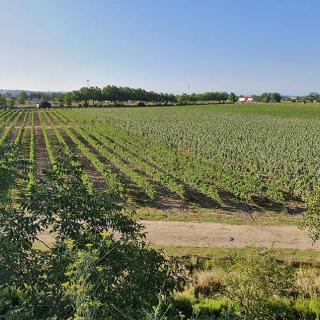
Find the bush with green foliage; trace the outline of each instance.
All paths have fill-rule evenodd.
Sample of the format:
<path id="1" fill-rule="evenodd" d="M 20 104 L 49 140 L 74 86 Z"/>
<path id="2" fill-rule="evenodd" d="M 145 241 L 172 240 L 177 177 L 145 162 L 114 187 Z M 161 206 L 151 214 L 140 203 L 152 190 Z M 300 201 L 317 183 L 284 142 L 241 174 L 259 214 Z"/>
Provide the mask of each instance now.
<path id="1" fill-rule="evenodd" d="M 0 93 L 0 108 L 6 107 L 7 106 L 7 102 L 6 98 L 2 95 Z"/>
<path id="2" fill-rule="evenodd" d="M 278 312 L 270 307 L 270 302 L 276 302 L 283 297 L 289 297 L 295 281 L 293 268 L 289 266 L 280 264 L 274 259 L 270 250 L 261 251 L 253 247 L 252 249 L 239 256 L 231 266 L 225 278 L 226 290 L 227 295 L 233 303 L 232 313 L 238 314 L 242 319 L 274 319 Z"/>
<path id="3" fill-rule="evenodd" d="M 319 240 L 320 238 L 320 187 L 317 187 L 308 197 L 306 200 L 307 209 L 308 209 L 306 213 L 304 214 L 304 218 L 302 223 L 302 227 L 306 229 L 308 232 L 311 239 L 315 242 Z"/>
<path id="4" fill-rule="evenodd" d="M 0 296 L 0 317 L 7 319 L 133 319 L 141 319 L 148 313 L 152 312 L 159 302 L 159 294 L 165 302 L 178 281 L 170 264 L 164 257 L 145 243 L 142 227 L 133 219 L 132 214 L 119 205 L 120 201 L 116 193 L 90 191 L 83 182 L 83 171 L 81 167 L 69 163 L 76 163 L 74 157 L 63 154 L 57 156 L 55 170 L 46 173 L 46 183 L 38 184 L 29 193 L 17 195 L 12 191 L 16 188 L 17 174 L 20 170 L 19 163 L 12 161 L 14 153 L 8 151 L 1 152 L 0 172 L 1 178 L 6 177 L 1 192 L 3 201 L 0 206 Z M 41 234 L 51 232 L 55 238 L 54 244 L 48 245 L 41 240 Z M 46 246 L 46 250 L 39 250 L 33 245 L 37 241 Z"/>
<path id="5" fill-rule="evenodd" d="M 18 159 L 18 152 L 16 146 L 6 144 L 2 144 L 0 147 L 0 177 L 1 181 L 0 186 L 0 206 L 10 200 L 10 191 L 12 191 L 13 187 L 17 182 L 17 180 L 22 178 L 22 176 L 25 172 L 26 166 L 26 162 Z"/>

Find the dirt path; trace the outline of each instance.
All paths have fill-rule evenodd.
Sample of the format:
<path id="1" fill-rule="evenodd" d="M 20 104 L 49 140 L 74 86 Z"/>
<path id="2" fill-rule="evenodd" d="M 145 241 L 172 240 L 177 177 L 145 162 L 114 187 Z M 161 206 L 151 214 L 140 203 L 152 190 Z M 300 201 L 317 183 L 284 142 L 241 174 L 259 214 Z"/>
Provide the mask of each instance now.
<path id="1" fill-rule="evenodd" d="M 270 226 L 248 225 L 233 225 L 217 223 L 172 222 L 170 221 L 142 221 L 146 228 L 147 238 L 151 243 L 161 245 L 173 245 L 203 247 L 231 247 L 238 248 L 252 245 L 262 247 L 268 247 L 273 246 L 277 248 L 314 249 L 320 249 L 320 245 L 313 246 L 306 233 L 295 226 Z"/>
<path id="2" fill-rule="evenodd" d="M 240 248 L 248 246 L 267 247 L 294 249 L 316 249 L 320 250 L 320 243 L 314 246 L 304 231 L 295 226 L 285 226 L 281 225 L 277 226 L 247 225 L 235 225 L 219 223 L 182 222 L 162 221 L 140 221 L 145 227 L 145 231 L 147 234 L 147 240 L 153 244 L 165 246 L 175 245 L 178 246 L 204 247 L 221 247 Z M 54 242 L 54 237 L 52 234 L 44 233 L 39 236 L 41 240 L 48 244 Z"/>

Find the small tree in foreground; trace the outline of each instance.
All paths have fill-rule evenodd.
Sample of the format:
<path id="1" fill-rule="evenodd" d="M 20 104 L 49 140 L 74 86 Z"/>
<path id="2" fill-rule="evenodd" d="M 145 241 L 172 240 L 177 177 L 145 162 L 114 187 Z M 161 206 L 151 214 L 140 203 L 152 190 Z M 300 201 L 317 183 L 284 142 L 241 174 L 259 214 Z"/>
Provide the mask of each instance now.
<path id="1" fill-rule="evenodd" d="M 260 320 L 280 318 L 286 319 L 286 314 L 280 315 L 278 310 L 272 308 L 272 304 L 277 302 L 282 297 L 289 296 L 294 284 L 294 271 L 292 267 L 280 264 L 273 258 L 271 249 L 262 251 L 255 248 L 251 248 L 242 255 L 236 258 L 235 262 L 231 265 L 228 273 L 225 278 L 226 292 L 232 302 L 231 309 L 226 313 L 226 319 L 228 319 L 227 314 L 232 315 L 231 319 L 245 319 L 249 320 L 254 319 Z"/>
<path id="2" fill-rule="evenodd" d="M 317 187 L 313 192 L 306 200 L 307 211 L 304 215 L 303 221 L 302 224 L 302 228 L 306 229 L 308 232 L 310 237 L 313 241 L 314 242 L 318 241 L 320 238 L 320 187 Z"/>
<path id="3" fill-rule="evenodd" d="M 115 193 L 89 191 L 83 181 L 83 172 L 81 167 L 68 163 L 76 163 L 74 157 L 60 156 L 58 158 L 55 170 L 46 174 L 46 183 L 38 184 L 30 194 L 13 197 L 16 185 L 15 172 L 19 170 L 19 165 L 8 161 L 9 178 L 3 181 L 8 185 L 0 191 L 6 196 L 0 206 L 0 295 L 6 298 L 0 300 L 0 317 L 12 319 L 142 319 L 148 310 L 152 310 L 158 303 L 159 293 L 166 299 L 174 287 L 175 281 L 172 270 L 167 260 L 155 250 L 149 248 L 145 242 L 141 226 L 132 217 L 132 215 L 116 203 L 120 201 Z M 56 238 L 50 246 L 42 240 L 42 234 L 50 233 Z M 35 242 L 42 243 L 46 250 L 35 249 Z"/>

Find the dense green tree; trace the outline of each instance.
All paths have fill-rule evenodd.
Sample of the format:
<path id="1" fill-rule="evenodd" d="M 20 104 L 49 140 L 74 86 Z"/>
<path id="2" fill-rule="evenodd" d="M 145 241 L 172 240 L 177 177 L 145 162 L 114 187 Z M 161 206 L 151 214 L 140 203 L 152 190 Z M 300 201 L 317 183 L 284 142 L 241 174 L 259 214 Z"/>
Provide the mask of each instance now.
<path id="1" fill-rule="evenodd" d="M 103 100 L 110 101 L 113 103 L 114 103 L 123 99 L 128 99 L 128 96 L 121 95 L 120 90 L 118 87 L 109 85 L 109 86 L 104 87 L 102 90 L 102 94 Z"/>
<path id="2" fill-rule="evenodd" d="M 190 100 L 190 96 L 184 93 L 184 94 L 177 96 L 177 102 L 181 104 L 184 104 L 190 102 L 191 98 Z"/>
<path id="3" fill-rule="evenodd" d="M 14 98 L 11 98 L 7 99 L 7 105 L 9 108 L 13 108 L 15 104 L 15 99 Z"/>
<path id="4" fill-rule="evenodd" d="M 310 92 L 312 93 L 308 93 L 310 94 L 306 97 L 309 101 L 314 102 L 314 101 L 319 102 L 320 100 L 320 96 L 319 94 L 315 92 Z"/>
<path id="5" fill-rule="evenodd" d="M 236 103 L 238 100 L 238 98 L 236 94 L 232 92 L 229 94 L 229 99 L 232 103 Z"/>
<path id="6" fill-rule="evenodd" d="M 259 96 L 255 96 L 255 101 L 266 103 L 273 102 L 281 102 L 282 97 L 281 94 L 275 92 L 273 93 L 264 93 Z"/>
<path id="7" fill-rule="evenodd" d="M 40 92 L 33 91 L 29 93 L 29 98 L 32 99 L 41 99 L 42 93 Z"/>
<path id="8" fill-rule="evenodd" d="M 40 100 L 42 101 L 46 101 L 50 100 L 51 97 L 47 94 L 42 92 L 40 96 Z"/>
<path id="9" fill-rule="evenodd" d="M 96 102 L 102 101 L 102 93 L 100 88 L 98 87 L 91 87 L 89 88 L 90 92 L 90 97 L 92 101 L 92 105 L 94 106 Z"/>
<path id="10" fill-rule="evenodd" d="M 281 102 L 281 94 L 274 92 L 275 93 L 271 93 L 270 96 L 270 101 L 273 102 Z"/>
<path id="11" fill-rule="evenodd" d="M 91 90 L 87 87 L 82 87 L 78 92 L 78 96 L 80 101 L 83 101 L 85 106 L 88 106 L 89 101 L 91 97 Z"/>
<path id="12" fill-rule="evenodd" d="M 64 95 L 62 94 L 58 94 L 54 96 L 54 99 L 55 103 L 61 107 L 63 107 L 65 102 L 64 97 Z"/>
<path id="13" fill-rule="evenodd" d="M 7 106 L 7 99 L 3 96 L 0 94 L 0 107 L 2 107 L 2 108 Z"/>
<path id="14" fill-rule="evenodd" d="M 207 102 L 217 102 L 221 103 L 222 102 L 226 102 L 229 98 L 229 94 L 226 92 L 206 92 L 204 93 L 193 93 L 190 95 L 184 94 L 177 96 L 176 100 L 180 103 L 184 104 L 185 103 Z"/>
<path id="15" fill-rule="evenodd" d="M 262 93 L 258 99 L 258 101 L 262 102 L 267 103 L 271 101 L 270 96 L 270 94 L 268 93 L 263 93 L 263 95 Z"/>
<path id="16" fill-rule="evenodd" d="M 64 103 L 67 107 L 71 107 L 72 103 L 75 99 L 74 94 L 71 92 L 67 92 L 69 93 L 66 93 L 63 95 Z"/>
<path id="17" fill-rule="evenodd" d="M 27 99 L 27 95 L 25 91 L 20 91 L 19 95 L 17 97 L 17 103 L 21 105 L 24 105 L 25 104 Z"/>

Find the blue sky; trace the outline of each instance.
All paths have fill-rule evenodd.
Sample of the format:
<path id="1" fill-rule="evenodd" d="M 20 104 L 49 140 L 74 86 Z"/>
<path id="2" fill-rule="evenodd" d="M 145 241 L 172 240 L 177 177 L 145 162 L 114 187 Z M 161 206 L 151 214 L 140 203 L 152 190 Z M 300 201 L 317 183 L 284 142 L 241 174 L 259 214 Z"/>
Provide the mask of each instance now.
<path id="1" fill-rule="evenodd" d="M 91 79 L 91 84 L 101 86 L 109 84 L 144 88 L 150 90 L 178 93 L 186 92 L 189 84 L 191 92 L 222 90 L 250 94 L 266 91 L 278 91 L 284 94 L 301 94 L 320 90 L 320 16 L 320 0 L 0 0 L 0 88 L 18 88 L 37 90 L 74 90 L 84 85 L 87 79 Z"/>

